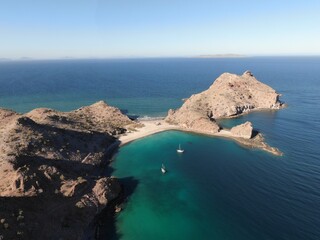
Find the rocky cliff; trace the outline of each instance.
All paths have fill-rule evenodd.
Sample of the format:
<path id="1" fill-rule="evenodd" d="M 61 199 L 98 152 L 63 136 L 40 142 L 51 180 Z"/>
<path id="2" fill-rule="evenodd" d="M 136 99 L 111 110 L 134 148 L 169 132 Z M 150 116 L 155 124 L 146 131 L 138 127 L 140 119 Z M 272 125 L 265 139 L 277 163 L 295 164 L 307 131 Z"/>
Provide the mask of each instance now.
<path id="1" fill-rule="evenodd" d="M 78 239 L 82 237 L 84 230 L 98 213 L 111 201 L 117 197 L 120 191 L 120 185 L 116 178 L 104 177 L 101 171 L 101 165 L 105 164 L 110 150 L 117 142 L 116 135 L 124 132 L 135 123 L 121 113 L 119 109 L 109 106 L 103 102 L 98 103 L 69 112 L 61 112 L 50 109 L 40 108 L 25 114 L 19 114 L 9 110 L 0 109 L 0 233 L 1 239 Z"/>
<path id="2" fill-rule="evenodd" d="M 210 87 L 210 88 L 198 94 L 193 95 L 185 101 L 181 108 L 174 110 L 169 110 L 166 121 L 187 128 L 196 130 L 201 129 L 208 132 L 218 132 L 220 127 L 216 124 L 215 119 L 219 119 L 236 116 L 253 110 L 264 109 L 277 109 L 281 108 L 282 104 L 279 100 L 280 95 L 273 89 L 257 80 L 250 71 L 247 71 L 240 76 L 235 74 L 225 73 L 218 77 Z"/>
<path id="3" fill-rule="evenodd" d="M 238 137 L 244 138 L 247 139 L 251 139 L 253 134 L 253 130 L 252 123 L 248 121 L 244 123 L 231 128 L 231 130 L 230 131 L 233 136 Z"/>

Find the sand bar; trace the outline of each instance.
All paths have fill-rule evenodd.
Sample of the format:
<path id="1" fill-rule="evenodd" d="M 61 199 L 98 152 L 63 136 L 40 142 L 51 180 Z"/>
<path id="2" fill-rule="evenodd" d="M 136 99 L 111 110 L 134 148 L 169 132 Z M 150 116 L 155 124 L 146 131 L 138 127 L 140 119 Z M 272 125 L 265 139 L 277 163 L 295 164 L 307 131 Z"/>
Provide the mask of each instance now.
<path id="1" fill-rule="evenodd" d="M 233 136 L 231 132 L 227 129 L 223 129 L 216 133 L 201 132 L 185 128 L 175 125 L 170 124 L 163 120 L 142 120 L 138 122 L 144 125 L 141 127 L 136 129 L 136 131 L 131 131 L 119 137 L 120 145 L 121 146 L 138 139 L 146 137 L 164 131 L 175 130 L 200 134 L 216 137 L 222 137 L 234 140 L 241 145 L 250 148 L 258 148 L 278 156 L 284 155 L 279 149 L 272 147 L 265 143 L 263 138 L 256 140 L 255 138 L 251 139 L 245 139 Z"/>
<path id="2" fill-rule="evenodd" d="M 121 146 L 130 142 L 150 135 L 161 132 L 171 130 L 183 130 L 181 127 L 169 124 L 163 120 L 142 120 L 138 122 L 144 125 L 144 126 L 140 128 L 137 128 L 136 131 L 127 132 L 125 135 L 121 135 L 119 138 L 120 142 L 120 146 Z"/>

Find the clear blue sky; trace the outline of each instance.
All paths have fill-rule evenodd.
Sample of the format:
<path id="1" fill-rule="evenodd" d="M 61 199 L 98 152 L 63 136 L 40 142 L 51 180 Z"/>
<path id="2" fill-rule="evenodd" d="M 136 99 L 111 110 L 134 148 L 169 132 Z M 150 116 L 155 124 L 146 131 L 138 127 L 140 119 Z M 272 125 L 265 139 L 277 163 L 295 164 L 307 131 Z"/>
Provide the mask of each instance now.
<path id="1" fill-rule="evenodd" d="M 98 57 L 136 57 L 189 56 L 207 54 L 218 54 L 231 53 L 253 55 L 320 55 L 320 0 L 271 0 L 267 1 L 257 0 L 190 0 L 179 1 L 171 0 L 46 0 L 0 0 L 0 58 L 18 58 L 22 57 L 43 58 L 50 58 L 73 57 L 77 58 Z"/>

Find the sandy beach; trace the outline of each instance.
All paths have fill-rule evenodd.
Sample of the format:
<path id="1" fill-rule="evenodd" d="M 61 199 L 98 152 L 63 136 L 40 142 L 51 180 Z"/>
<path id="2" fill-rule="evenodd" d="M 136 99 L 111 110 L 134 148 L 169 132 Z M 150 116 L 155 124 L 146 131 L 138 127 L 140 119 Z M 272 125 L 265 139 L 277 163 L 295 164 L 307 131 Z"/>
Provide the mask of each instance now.
<path id="1" fill-rule="evenodd" d="M 144 126 L 140 128 L 139 129 L 138 127 L 136 131 L 127 132 L 127 133 L 119 137 L 120 143 L 121 141 L 120 146 L 121 146 L 135 140 L 154 134 L 165 131 L 171 130 L 175 130 L 200 134 L 216 137 L 224 137 L 228 138 L 237 139 L 238 138 L 234 137 L 228 129 L 223 129 L 216 133 L 213 133 L 197 131 L 185 128 L 167 123 L 165 120 L 142 120 L 138 122 L 144 125 Z"/>
<path id="2" fill-rule="evenodd" d="M 121 146 L 130 142 L 150 135 L 161 132 L 171 130 L 179 130 L 184 131 L 181 127 L 169 124 L 163 120 L 143 120 L 138 122 L 144 125 L 144 126 L 140 128 L 137 128 L 136 131 L 131 131 L 119 137 L 120 143 L 121 141 L 120 146 Z"/>
<path id="3" fill-rule="evenodd" d="M 203 132 L 192 130 L 175 125 L 170 124 L 163 120 L 142 120 L 138 122 L 144 125 L 140 128 L 137 128 L 136 131 L 130 131 L 123 135 L 119 136 L 120 146 L 121 146 L 138 139 L 161 132 L 171 130 L 175 130 L 194 133 L 199 134 L 206 135 L 214 137 L 221 137 L 231 139 L 235 141 L 241 145 L 245 147 L 254 148 L 258 148 L 278 156 L 284 155 L 279 149 L 272 147 L 265 143 L 263 138 L 259 138 L 257 141 L 255 138 L 249 139 L 245 139 L 233 136 L 229 129 L 223 129 L 216 133 Z"/>

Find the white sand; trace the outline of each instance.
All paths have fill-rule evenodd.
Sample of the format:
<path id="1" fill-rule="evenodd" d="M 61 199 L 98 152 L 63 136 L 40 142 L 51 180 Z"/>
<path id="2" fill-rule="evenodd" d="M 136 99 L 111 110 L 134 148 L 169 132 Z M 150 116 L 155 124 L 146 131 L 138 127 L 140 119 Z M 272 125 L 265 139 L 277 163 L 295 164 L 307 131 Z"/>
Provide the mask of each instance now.
<path id="1" fill-rule="evenodd" d="M 178 126 L 168 124 L 168 123 L 163 120 L 143 120 L 138 122 L 144 125 L 142 128 L 138 128 L 136 129 L 138 130 L 127 133 L 125 135 L 121 135 L 119 139 L 121 143 L 120 146 L 135 140 L 138 139 L 157 133 L 169 130 L 182 130 L 182 128 Z"/>
<path id="2" fill-rule="evenodd" d="M 139 122 L 145 126 L 136 129 L 136 131 L 127 132 L 127 133 L 119 137 L 120 142 L 120 146 L 121 146 L 135 140 L 157 133 L 170 130 L 176 130 L 201 134 L 218 137 L 222 137 L 232 139 L 238 142 L 242 145 L 246 145 L 248 147 L 252 147 L 259 148 L 266 151 L 276 155 L 282 155 L 282 152 L 275 148 L 271 147 L 262 141 L 263 142 L 256 142 L 251 140 L 239 138 L 232 135 L 229 129 L 223 129 L 216 133 L 211 133 L 191 130 L 178 126 L 169 124 L 163 120 L 143 120 Z"/>
<path id="3" fill-rule="evenodd" d="M 171 130 L 177 130 L 182 131 L 191 132 L 208 135 L 213 136 L 219 136 L 223 137 L 234 138 L 229 130 L 221 130 L 220 132 L 216 133 L 211 133 L 199 132 L 192 130 L 187 129 L 174 125 L 172 125 L 168 123 L 163 120 L 141 120 L 143 121 L 138 121 L 145 126 L 142 127 L 137 129 L 137 131 L 128 132 L 124 135 L 120 136 L 119 140 L 121 142 L 120 146 L 130 142 L 150 135 L 161 132 Z"/>

